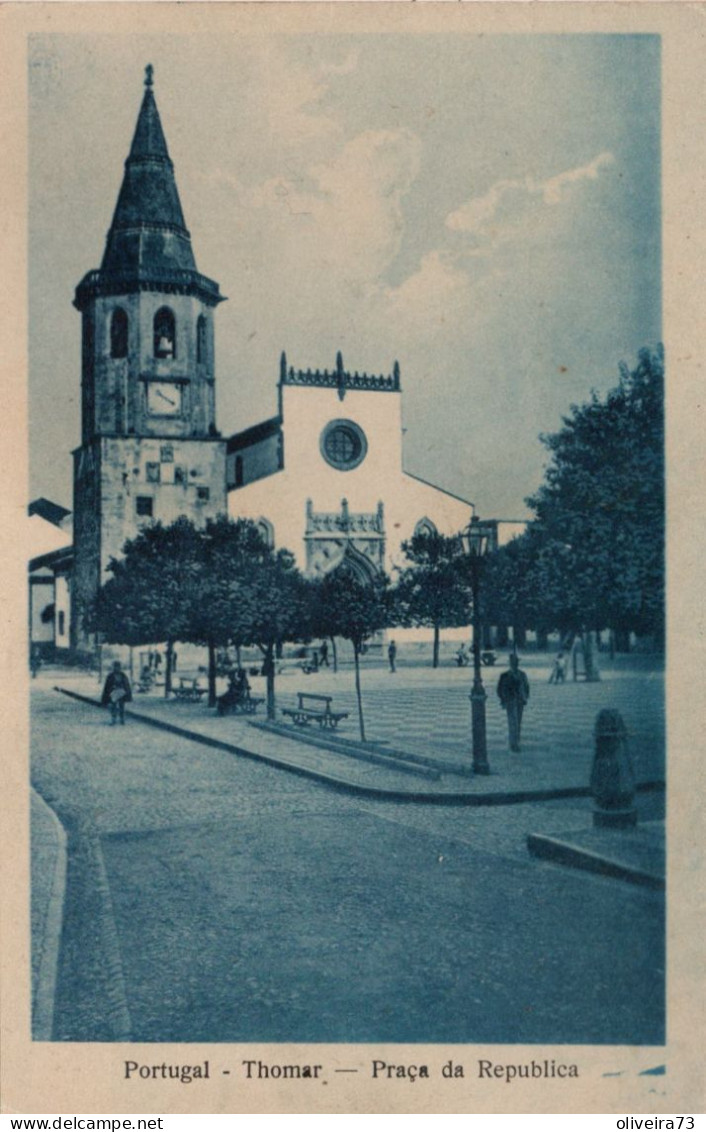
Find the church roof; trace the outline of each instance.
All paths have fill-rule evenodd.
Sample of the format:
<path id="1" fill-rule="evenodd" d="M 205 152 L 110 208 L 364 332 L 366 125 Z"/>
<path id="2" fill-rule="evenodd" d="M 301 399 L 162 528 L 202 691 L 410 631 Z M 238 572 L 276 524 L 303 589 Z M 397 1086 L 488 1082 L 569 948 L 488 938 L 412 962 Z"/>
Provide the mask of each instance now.
<path id="1" fill-rule="evenodd" d="M 150 64 L 146 69 L 145 89 L 129 154 L 126 160 L 124 176 L 107 239 L 100 272 L 89 272 L 77 289 L 76 304 L 80 310 L 86 298 L 96 293 L 121 293 L 149 286 L 199 294 L 201 298 L 213 303 L 221 301 L 218 285 L 197 272 L 189 231 L 186 226 L 170 157 L 153 90 L 153 70 Z"/>
<path id="2" fill-rule="evenodd" d="M 258 423 L 232 435 L 227 442 L 227 453 L 236 452 L 279 433 L 282 427 L 282 419 L 279 415 Z"/>
<path id="3" fill-rule="evenodd" d="M 62 523 L 71 513 L 68 509 L 44 497 L 39 497 L 28 504 L 28 516 L 38 515 L 45 520 L 57 527 L 61 527 Z"/>

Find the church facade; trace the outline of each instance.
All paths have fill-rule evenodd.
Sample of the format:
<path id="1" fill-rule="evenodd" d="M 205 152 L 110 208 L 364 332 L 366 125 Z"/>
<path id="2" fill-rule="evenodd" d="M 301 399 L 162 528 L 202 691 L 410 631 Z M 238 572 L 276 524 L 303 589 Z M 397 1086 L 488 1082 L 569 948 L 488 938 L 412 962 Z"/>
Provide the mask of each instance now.
<path id="1" fill-rule="evenodd" d="M 227 449 L 229 515 L 255 520 L 273 545 L 285 546 L 295 554 L 300 569 L 316 578 L 342 565 L 365 581 L 379 571 L 390 575 L 405 562 L 401 544 L 419 531 L 454 534 L 469 524 L 473 505 L 403 471 L 402 389 L 399 363 L 395 362 L 389 374 L 373 375 L 346 370 L 340 352 L 332 370 L 295 369 L 282 354 L 278 387 L 279 415 L 230 438 Z"/>
<path id="2" fill-rule="evenodd" d="M 398 362 L 386 374 L 365 374 L 346 368 L 340 353 L 331 369 L 298 369 L 280 357 L 278 414 L 225 440 L 215 425 L 215 315 L 223 297 L 218 284 L 198 271 L 154 95 L 152 69 L 148 66 L 142 102 L 100 268 L 88 273 L 77 286 L 73 304 L 82 316 L 81 443 L 74 453 L 74 516 L 63 515 L 56 549 L 34 557 L 31 563 L 31 638 L 46 651 L 86 653 L 95 647 L 86 616 L 111 563 L 145 524 L 187 516 L 198 525 L 221 513 L 254 520 L 272 546 L 292 550 L 301 569 L 314 578 L 343 565 L 362 580 L 403 565 L 402 543 L 419 530 L 452 534 L 467 526 L 473 512 L 472 504 L 419 479 L 403 468 L 402 385 Z M 67 546 L 66 529 L 73 522 L 73 545 Z"/>

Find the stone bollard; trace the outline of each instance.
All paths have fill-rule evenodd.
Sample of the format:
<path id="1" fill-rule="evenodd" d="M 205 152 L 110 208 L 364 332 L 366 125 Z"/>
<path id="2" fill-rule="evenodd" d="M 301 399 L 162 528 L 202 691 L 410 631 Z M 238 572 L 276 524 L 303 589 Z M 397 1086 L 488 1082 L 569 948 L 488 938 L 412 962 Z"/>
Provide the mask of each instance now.
<path id="1" fill-rule="evenodd" d="M 627 744 L 627 732 L 620 713 L 612 709 L 603 709 L 598 714 L 595 725 L 595 751 L 590 783 L 591 792 L 594 799 L 594 826 L 604 828 L 627 828 L 637 824 L 637 811 L 634 805 L 635 789 L 634 771 Z"/>

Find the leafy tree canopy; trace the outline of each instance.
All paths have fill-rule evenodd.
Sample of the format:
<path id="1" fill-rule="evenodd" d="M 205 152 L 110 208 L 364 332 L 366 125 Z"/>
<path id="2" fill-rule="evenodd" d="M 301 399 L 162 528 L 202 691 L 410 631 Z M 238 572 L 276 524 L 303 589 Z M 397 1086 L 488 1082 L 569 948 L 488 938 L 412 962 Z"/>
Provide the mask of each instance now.
<path id="1" fill-rule="evenodd" d="M 433 653 L 433 666 L 439 666 L 439 629 L 468 624 L 470 597 L 467 557 L 459 537 L 426 532 L 417 534 L 401 545 L 410 565 L 401 571 L 392 595 L 395 622 L 402 625 L 431 626 L 434 630 Z"/>
<path id="2" fill-rule="evenodd" d="M 389 610 L 387 580 L 381 576 L 366 583 L 340 570 L 334 570 L 319 581 L 309 583 L 309 619 L 310 636 L 340 636 L 352 642 L 356 654 L 360 652 L 362 645 L 377 631 L 385 627 L 389 620 Z"/>
<path id="3" fill-rule="evenodd" d="M 169 639 L 190 639 L 195 610 L 201 588 L 202 570 L 202 546 L 200 534 L 187 518 L 181 518 L 167 527 L 157 522 L 145 527 L 135 538 L 125 543 L 122 559 L 111 559 L 108 569 L 112 576 L 99 592 L 94 618 L 94 626 L 110 641 L 125 644 L 137 644 L 163 641 Z"/>
<path id="4" fill-rule="evenodd" d="M 620 383 L 602 399 L 595 393 L 587 404 L 572 407 L 559 432 L 541 437 L 551 456 L 542 486 L 526 501 L 537 515 L 526 534 L 495 554 L 488 564 L 485 602 L 489 617 L 504 611 L 505 622 L 523 622 L 541 628 L 579 629 L 611 627 L 661 635 L 664 611 L 663 580 L 664 538 L 664 365 L 662 350 L 641 352 L 635 370 L 620 366 Z"/>

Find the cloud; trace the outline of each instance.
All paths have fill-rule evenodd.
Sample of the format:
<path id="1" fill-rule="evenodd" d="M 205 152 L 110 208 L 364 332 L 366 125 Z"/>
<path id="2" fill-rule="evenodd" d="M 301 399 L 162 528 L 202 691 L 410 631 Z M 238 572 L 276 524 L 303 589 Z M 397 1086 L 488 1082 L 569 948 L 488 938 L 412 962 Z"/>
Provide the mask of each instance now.
<path id="1" fill-rule="evenodd" d="M 545 180 L 537 180 L 529 176 L 523 179 L 506 179 L 498 181 L 482 196 L 472 198 L 447 216 L 445 223 L 449 230 L 478 235 L 487 235 L 491 225 L 538 203 L 551 206 L 561 203 L 566 197 L 569 187 L 584 181 L 594 181 L 598 179 L 602 170 L 614 163 L 615 159 L 612 153 L 602 152 L 586 165 L 564 171 Z"/>
<path id="2" fill-rule="evenodd" d="M 298 145 L 326 139 L 336 135 L 339 128 L 337 122 L 321 110 L 321 102 L 328 89 L 324 68 L 313 68 L 296 61 L 283 43 L 273 36 L 257 40 L 257 50 L 250 54 L 249 63 L 257 73 L 257 111 L 270 138 L 277 137 L 282 142 Z"/>
<path id="3" fill-rule="evenodd" d="M 350 51 L 344 59 L 339 63 L 331 61 L 320 64 L 319 69 L 322 74 L 335 76 L 353 74 L 358 68 L 360 56 L 358 51 L 354 49 Z"/>
<path id="4" fill-rule="evenodd" d="M 539 188 L 542 193 L 544 202 L 548 204 L 556 204 L 561 202 L 566 186 L 585 180 L 597 180 L 602 169 L 613 164 L 615 159 L 611 152 L 602 152 L 587 165 L 566 171 L 540 184 Z"/>
<path id="5" fill-rule="evenodd" d="M 406 338 L 426 337 L 441 330 L 448 334 L 463 321 L 468 319 L 471 308 L 471 280 L 467 272 L 458 266 L 458 258 L 452 252 L 436 249 L 423 256 L 418 268 L 397 287 L 382 290 L 378 314 L 392 323 L 397 334 L 402 327 Z"/>
<path id="6" fill-rule="evenodd" d="M 257 227 L 265 244 L 271 248 L 274 258 L 286 259 L 299 280 L 307 273 L 327 272 L 326 290 L 345 280 L 361 285 L 376 278 L 387 269 L 399 250 L 404 231 L 403 200 L 419 171 L 420 141 L 411 130 L 365 131 L 344 144 L 330 162 L 314 164 L 295 177 L 275 177 L 249 189 L 235 178 L 222 179 L 233 191 L 238 212 L 256 219 Z"/>

